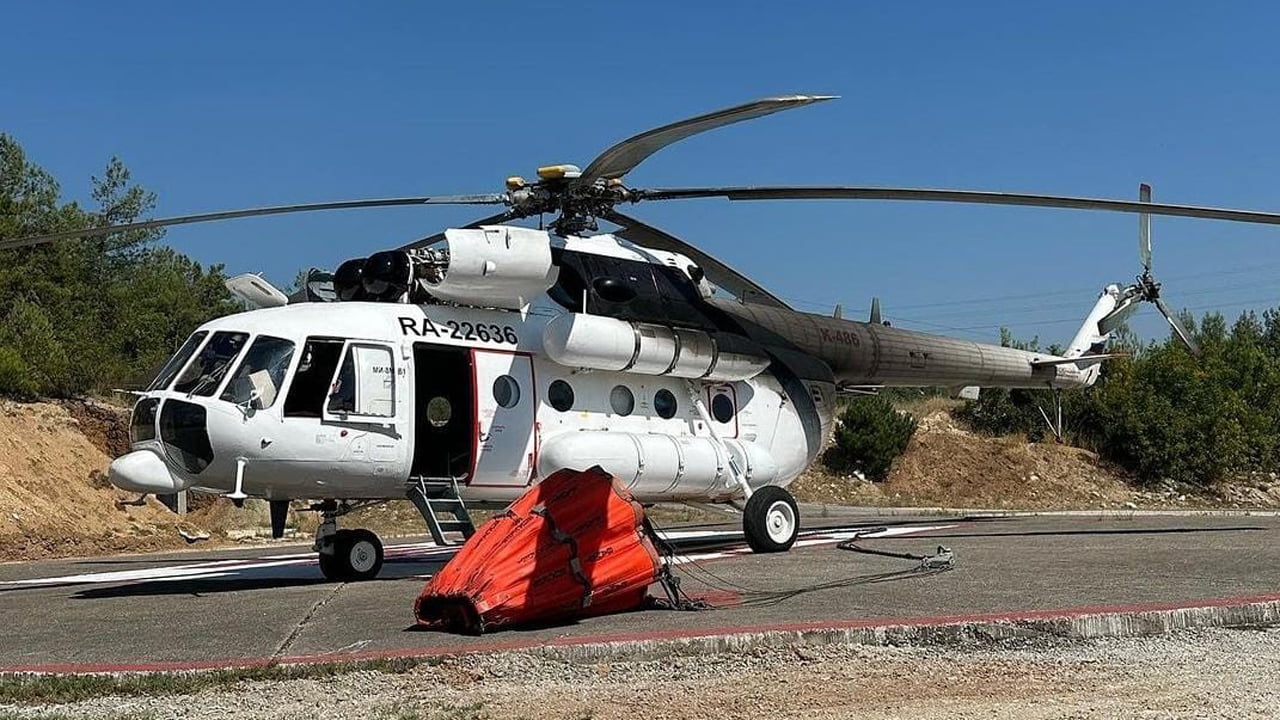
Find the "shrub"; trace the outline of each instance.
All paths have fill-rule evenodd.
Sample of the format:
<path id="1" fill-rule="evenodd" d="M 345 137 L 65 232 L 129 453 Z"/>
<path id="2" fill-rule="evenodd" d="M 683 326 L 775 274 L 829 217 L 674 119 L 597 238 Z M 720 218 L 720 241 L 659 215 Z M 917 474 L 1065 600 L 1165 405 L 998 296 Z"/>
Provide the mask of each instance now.
<path id="1" fill-rule="evenodd" d="M 0 346 L 0 396 L 9 396 L 24 399 L 28 399 L 36 395 L 38 389 L 32 379 L 32 374 L 18 351 L 10 347 Z"/>
<path id="2" fill-rule="evenodd" d="M 1030 434 L 1041 426 L 1041 419 L 1027 391 L 1011 390 L 1004 388 L 983 388 L 980 392 L 978 399 L 967 401 L 953 412 L 954 416 L 971 430 L 987 435 L 1000 436 L 1018 433 Z"/>
<path id="3" fill-rule="evenodd" d="M 910 439 L 917 427 L 917 421 L 909 415 L 897 411 L 889 400 L 878 396 L 868 396 L 853 400 L 840 415 L 832 445 L 824 455 L 824 462 L 832 471 L 848 473 L 856 470 L 872 480 L 883 480 L 888 474 L 894 460 L 904 452 Z"/>
<path id="4" fill-rule="evenodd" d="M 27 302 L 18 302 L 0 320 L 0 343 L 13 353 L 5 362 L 4 372 L 10 376 L 13 394 L 28 395 L 36 393 L 50 395 L 65 395 L 71 386 L 71 369 L 65 348 L 58 338 L 48 314 L 40 306 Z"/>

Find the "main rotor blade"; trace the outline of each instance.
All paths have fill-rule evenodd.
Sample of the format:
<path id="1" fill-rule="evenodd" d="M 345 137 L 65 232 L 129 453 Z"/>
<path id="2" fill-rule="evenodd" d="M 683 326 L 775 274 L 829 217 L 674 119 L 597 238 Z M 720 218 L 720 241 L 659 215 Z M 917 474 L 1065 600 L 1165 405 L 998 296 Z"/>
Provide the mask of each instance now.
<path id="1" fill-rule="evenodd" d="M 474 221 L 462 227 L 461 229 L 474 229 L 482 226 L 499 224 L 511 218 L 510 212 L 504 210 L 504 212 Z M 443 231 L 411 242 L 398 248 L 398 250 L 404 251 L 433 245 L 446 238 Z"/>
<path id="2" fill-rule="evenodd" d="M 1264 224 L 1280 224 L 1280 213 L 1171 204 L 1066 196 L 942 189 L 870 187 L 724 187 L 720 188 L 673 188 L 631 191 L 636 200 L 666 200 L 722 197 L 732 200 L 814 200 L 833 199 L 910 201 L 1022 206 L 1105 211 L 1187 217 Z"/>
<path id="3" fill-rule="evenodd" d="M 1151 270 L 1152 249 L 1151 244 L 1151 221 L 1150 214 L 1144 212 L 1139 215 L 1139 252 L 1141 264 L 1147 273 Z M 1152 191 L 1150 184 L 1141 183 L 1139 193 L 1139 201 L 1143 203 L 1151 203 Z"/>
<path id="4" fill-rule="evenodd" d="M 1167 305 L 1157 295 L 1152 301 L 1158 310 L 1168 322 L 1176 335 L 1188 349 L 1193 356 L 1199 357 L 1202 353 L 1201 349 L 1175 314 L 1171 312 Z"/>
<path id="5" fill-rule="evenodd" d="M 789 310 L 787 304 L 756 283 L 724 263 L 696 247 L 657 228 L 615 210 L 611 210 L 599 216 L 623 228 L 614 234 L 644 247 L 675 252 L 685 255 L 697 263 L 712 283 L 751 302 Z"/>
<path id="6" fill-rule="evenodd" d="M 507 204 L 506 194 L 476 194 L 374 199 L 298 204 L 205 213 L 142 221 L 133 223 L 86 228 L 14 239 L 0 240 L 0 250 L 4 250 L 78 237 L 88 237 L 119 232 L 258 216 L 314 211 L 424 205 L 466 205 Z"/>
<path id="7" fill-rule="evenodd" d="M 592 161 L 582 173 L 579 182 L 589 184 L 598 179 L 610 179 L 622 177 L 660 149 L 693 135 L 735 123 L 782 111 L 832 99 L 837 96 L 812 96 L 797 95 L 791 96 L 768 98 L 686 119 L 644 132 L 622 141 L 609 148 Z"/>

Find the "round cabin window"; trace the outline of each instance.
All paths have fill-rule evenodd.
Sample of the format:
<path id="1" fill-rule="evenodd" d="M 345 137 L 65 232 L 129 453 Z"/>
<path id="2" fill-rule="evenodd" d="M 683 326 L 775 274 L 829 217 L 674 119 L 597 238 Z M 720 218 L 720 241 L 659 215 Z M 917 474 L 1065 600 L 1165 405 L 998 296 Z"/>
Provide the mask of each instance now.
<path id="1" fill-rule="evenodd" d="M 714 396 L 711 405 L 711 413 L 715 420 L 721 423 L 728 423 L 733 419 L 734 413 L 734 405 L 729 395 L 721 393 Z"/>
<path id="2" fill-rule="evenodd" d="M 560 412 L 567 412 L 573 407 L 575 396 L 572 387 L 564 380 L 556 379 L 548 386 L 547 397 L 549 404 L 556 410 Z"/>
<path id="3" fill-rule="evenodd" d="M 511 408 L 518 404 L 520 399 L 520 390 L 519 385 L 515 379 L 509 375 L 502 375 L 495 380 L 493 386 L 493 395 L 496 402 L 503 408 Z"/>
<path id="4" fill-rule="evenodd" d="M 452 407 L 450 401 L 441 395 L 433 398 L 427 403 L 427 419 L 430 425 L 437 428 L 443 427 L 448 424 L 452 416 Z"/>
<path id="5" fill-rule="evenodd" d="M 634 395 L 630 389 L 623 385 L 617 385 L 612 390 L 610 396 L 610 401 L 611 407 L 614 413 L 620 416 L 627 416 L 631 414 L 634 409 L 635 401 Z"/>
<path id="6" fill-rule="evenodd" d="M 677 409 L 677 401 L 675 395 L 670 391 L 666 389 L 660 389 L 655 394 L 653 400 L 654 411 L 663 419 L 670 419 L 675 416 Z"/>

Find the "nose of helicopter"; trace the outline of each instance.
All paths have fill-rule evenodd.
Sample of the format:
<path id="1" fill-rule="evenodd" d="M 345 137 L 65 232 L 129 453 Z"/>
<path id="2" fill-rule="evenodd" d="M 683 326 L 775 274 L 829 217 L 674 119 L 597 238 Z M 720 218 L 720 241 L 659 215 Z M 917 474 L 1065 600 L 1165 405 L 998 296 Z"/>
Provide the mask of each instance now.
<path id="1" fill-rule="evenodd" d="M 161 457 L 148 448 L 131 452 L 112 461 L 108 470 L 109 481 L 115 486 L 128 491 L 152 494 L 167 494 L 185 490 L 188 484 L 171 473 Z"/>

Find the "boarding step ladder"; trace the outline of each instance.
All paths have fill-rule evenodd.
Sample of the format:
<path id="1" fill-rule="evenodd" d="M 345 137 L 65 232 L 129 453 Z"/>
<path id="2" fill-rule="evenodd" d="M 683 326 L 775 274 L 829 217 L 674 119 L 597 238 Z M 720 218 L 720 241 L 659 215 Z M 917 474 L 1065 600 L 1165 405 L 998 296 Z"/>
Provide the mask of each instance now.
<path id="1" fill-rule="evenodd" d="M 475 527 L 468 510 L 458 492 L 457 479 L 450 477 L 430 477 L 416 476 L 410 479 L 408 490 L 408 497 L 417 508 L 424 519 L 437 546 L 452 546 L 461 545 L 475 533 Z M 451 540 L 446 538 L 445 533 L 461 533 L 462 540 Z M 451 519 L 441 520 L 439 516 L 443 514 Z"/>

